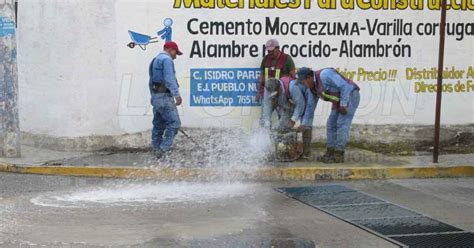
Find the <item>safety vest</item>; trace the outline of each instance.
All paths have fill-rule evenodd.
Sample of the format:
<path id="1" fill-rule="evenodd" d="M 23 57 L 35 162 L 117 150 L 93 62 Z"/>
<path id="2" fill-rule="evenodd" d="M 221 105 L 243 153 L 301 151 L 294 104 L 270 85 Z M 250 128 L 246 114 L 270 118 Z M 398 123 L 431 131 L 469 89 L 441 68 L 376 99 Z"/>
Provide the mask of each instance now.
<path id="1" fill-rule="evenodd" d="M 288 98 L 290 98 L 290 84 L 293 79 L 291 76 L 284 76 L 280 78 L 280 82 L 283 90 L 284 91 L 284 95 Z"/>
<path id="2" fill-rule="evenodd" d="M 265 81 L 267 81 L 271 78 L 281 79 L 279 78 L 283 75 L 281 75 L 281 70 L 283 70 L 286 60 L 288 55 L 280 51 L 280 55 L 275 66 L 273 66 L 273 59 L 267 56 L 265 59 L 265 70 L 264 68 Z"/>
<path id="3" fill-rule="evenodd" d="M 289 107 L 293 107 L 295 103 L 294 102 L 291 97 L 290 90 L 290 85 L 291 83 L 294 79 L 290 76 L 285 76 L 281 77 L 279 81 L 280 81 L 281 88 L 283 92 L 283 96 L 285 96 Z"/>
<path id="4" fill-rule="evenodd" d="M 328 92 L 324 90 L 324 86 L 321 80 L 320 76 L 321 72 L 325 69 L 333 69 L 349 84 L 351 84 L 355 86 L 355 90 L 360 90 L 360 89 L 356 83 L 352 80 L 347 78 L 333 68 L 325 68 L 314 72 L 314 78 L 317 83 L 317 89 L 313 88 L 312 87 L 311 92 L 317 96 L 328 100 L 328 101 L 333 103 L 333 108 L 337 107 L 340 101 L 340 92 Z"/>

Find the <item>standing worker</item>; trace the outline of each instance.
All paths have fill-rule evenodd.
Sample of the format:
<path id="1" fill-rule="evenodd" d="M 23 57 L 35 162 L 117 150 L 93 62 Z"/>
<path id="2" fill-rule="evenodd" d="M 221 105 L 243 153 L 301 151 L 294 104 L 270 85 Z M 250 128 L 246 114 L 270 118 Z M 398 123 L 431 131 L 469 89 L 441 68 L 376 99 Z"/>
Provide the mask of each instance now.
<path id="1" fill-rule="evenodd" d="M 295 65 L 291 57 L 280 50 L 279 42 L 275 39 L 271 39 L 266 42 L 265 47 L 268 53 L 263 59 L 260 67 L 261 71 L 258 90 L 256 98 L 257 100 L 262 102 L 262 114 L 260 122 L 262 126 L 270 128 L 271 126 L 271 118 L 272 114 L 271 107 L 271 101 L 268 92 L 265 88 L 266 82 L 271 79 L 280 79 L 283 77 L 288 76 L 295 79 Z"/>
<path id="2" fill-rule="evenodd" d="M 347 142 L 348 142 L 350 129 L 354 115 L 359 105 L 360 99 L 360 89 L 352 80 L 348 79 L 343 76 L 333 68 L 326 68 L 314 72 L 308 68 L 301 68 L 298 74 L 301 81 L 310 89 L 313 94 L 326 101 L 332 102 L 332 110 L 327 122 L 327 153 L 317 159 L 325 163 L 344 163 L 344 154 Z"/>
<path id="3" fill-rule="evenodd" d="M 176 77 L 176 73 L 173 60 L 175 60 L 178 55 L 183 55 L 175 42 L 169 41 L 164 44 L 164 50 L 153 59 L 149 67 L 149 72 L 150 78 L 149 83 L 149 87 L 151 95 L 151 103 L 153 107 L 153 112 L 152 147 L 157 158 L 161 158 L 166 153 L 170 152 L 172 148 L 174 138 L 181 126 L 180 119 L 178 113 L 177 106 L 181 105 L 182 101 L 179 91 L 179 86 Z"/>

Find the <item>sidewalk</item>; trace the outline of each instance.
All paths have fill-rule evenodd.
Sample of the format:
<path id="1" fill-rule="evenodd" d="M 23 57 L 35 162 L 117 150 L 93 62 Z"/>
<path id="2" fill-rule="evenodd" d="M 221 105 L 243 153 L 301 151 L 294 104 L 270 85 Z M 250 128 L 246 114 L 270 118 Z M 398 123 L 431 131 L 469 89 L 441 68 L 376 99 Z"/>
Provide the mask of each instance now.
<path id="1" fill-rule="evenodd" d="M 432 164 L 432 155 L 427 153 L 414 156 L 391 156 L 360 149 L 351 149 L 346 152 L 346 164 L 325 164 L 315 161 L 298 161 L 289 163 L 275 162 L 258 159 L 239 158 L 237 161 L 229 155 L 217 156 L 210 156 L 206 152 L 185 150 L 179 151 L 167 159 L 158 160 L 150 153 L 145 151 L 139 152 L 62 152 L 22 146 L 22 158 L 0 158 L 0 172 L 10 172 L 55 175 L 86 176 L 130 178 L 154 178 L 169 180 L 222 178 L 231 179 L 245 179 L 266 181 L 281 180 L 318 180 L 361 179 L 416 178 L 452 177 L 461 177 L 474 176 L 474 154 L 456 154 L 440 155 L 440 164 Z M 323 153 L 323 150 L 315 150 L 315 158 Z"/>

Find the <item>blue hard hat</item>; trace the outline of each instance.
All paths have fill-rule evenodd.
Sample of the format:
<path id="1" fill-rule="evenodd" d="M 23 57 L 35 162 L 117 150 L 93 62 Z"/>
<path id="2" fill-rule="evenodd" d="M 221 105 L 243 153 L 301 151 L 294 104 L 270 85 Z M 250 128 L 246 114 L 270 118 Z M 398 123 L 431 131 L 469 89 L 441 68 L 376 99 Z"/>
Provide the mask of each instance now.
<path id="1" fill-rule="evenodd" d="M 297 73 L 297 76 L 299 79 L 303 79 L 309 76 L 313 76 L 313 72 L 310 68 L 306 67 L 303 67 L 299 69 Z"/>

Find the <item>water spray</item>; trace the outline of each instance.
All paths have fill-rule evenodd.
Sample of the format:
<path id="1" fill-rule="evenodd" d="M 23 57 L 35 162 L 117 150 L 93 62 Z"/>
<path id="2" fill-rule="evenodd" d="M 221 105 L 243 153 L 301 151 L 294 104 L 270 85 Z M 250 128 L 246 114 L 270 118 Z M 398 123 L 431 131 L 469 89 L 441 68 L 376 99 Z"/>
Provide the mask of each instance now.
<path id="1" fill-rule="evenodd" d="M 207 150 L 203 147 L 190 136 L 183 130 L 181 129 L 179 129 L 180 134 L 181 133 L 188 139 L 198 148 L 204 151 L 205 151 Z"/>

